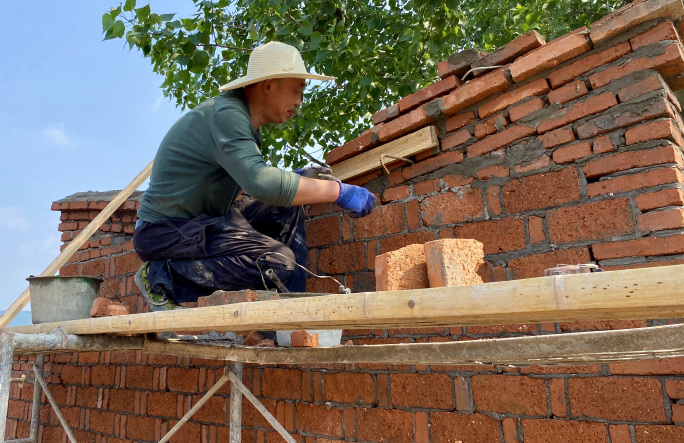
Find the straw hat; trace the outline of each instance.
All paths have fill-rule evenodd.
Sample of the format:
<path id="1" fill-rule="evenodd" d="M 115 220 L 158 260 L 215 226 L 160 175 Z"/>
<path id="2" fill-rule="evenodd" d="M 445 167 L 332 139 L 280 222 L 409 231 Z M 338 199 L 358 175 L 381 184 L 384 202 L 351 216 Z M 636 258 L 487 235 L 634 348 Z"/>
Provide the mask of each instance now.
<path id="1" fill-rule="evenodd" d="M 247 69 L 247 74 L 220 87 L 219 90 L 224 91 L 243 87 L 263 80 L 275 78 L 297 78 L 319 80 L 334 80 L 335 77 L 313 74 L 308 73 L 306 69 L 300 53 L 295 47 L 279 42 L 269 42 L 253 50 L 250 56 Z"/>

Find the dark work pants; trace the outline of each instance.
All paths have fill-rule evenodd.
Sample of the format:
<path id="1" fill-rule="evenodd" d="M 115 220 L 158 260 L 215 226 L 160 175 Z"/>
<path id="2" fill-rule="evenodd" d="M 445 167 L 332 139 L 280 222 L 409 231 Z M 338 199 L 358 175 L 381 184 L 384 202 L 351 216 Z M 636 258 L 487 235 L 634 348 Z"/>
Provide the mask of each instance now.
<path id="1" fill-rule="evenodd" d="M 295 265 L 295 260 L 300 266 L 308 267 L 308 255 L 305 231 L 304 211 L 301 206 L 287 208 L 265 204 L 250 198 L 243 198 L 235 203 L 226 215 L 214 218 L 204 215 L 191 219 L 166 219 L 152 223 L 144 223 L 135 230 L 133 239 L 136 252 L 143 261 L 149 261 L 148 275 L 151 288 L 155 293 L 165 289 L 177 302 L 191 302 L 216 290 L 268 289 L 275 286 L 265 275 L 265 271 L 271 268 L 291 292 L 306 292 L 306 272 Z"/>

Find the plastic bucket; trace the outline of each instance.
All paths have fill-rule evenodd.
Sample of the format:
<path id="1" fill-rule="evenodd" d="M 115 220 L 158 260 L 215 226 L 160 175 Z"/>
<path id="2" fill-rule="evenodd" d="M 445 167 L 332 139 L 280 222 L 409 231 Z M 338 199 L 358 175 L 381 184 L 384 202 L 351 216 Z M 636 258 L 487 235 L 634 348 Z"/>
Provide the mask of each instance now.
<path id="1" fill-rule="evenodd" d="M 29 282 L 32 318 L 34 324 L 73 320 L 89 318 L 92 305 L 97 296 L 102 279 L 90 276 L 65 277 L 61 276 L 52 276 L 48 277 L 32 277 L 26 278 Z"/>

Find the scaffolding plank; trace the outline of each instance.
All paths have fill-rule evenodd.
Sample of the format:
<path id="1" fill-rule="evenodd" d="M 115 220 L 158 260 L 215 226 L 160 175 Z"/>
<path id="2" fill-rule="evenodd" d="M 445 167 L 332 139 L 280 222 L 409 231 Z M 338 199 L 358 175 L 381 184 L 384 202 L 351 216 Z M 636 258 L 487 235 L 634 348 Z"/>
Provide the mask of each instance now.
<path id="1" fill-rule="evenodd" d="M 645 328 L 544 335 L 465 341 L 430 343 L 406 343 L 387 345 L 341 346 L 329 348 L 264 348 L 237 346 L 226 347 L 187 343 L 175 343 L 148 339 L 134 340 L 122 337 L 80 336 L 69 335 L 66 340 L 53 346 L 48 333 L 40 340 L 33 339 L 31 335 L 15 334 L 16 353 L 31 354 L 49 352 L 76 352 L 86 350 L 139 349 L 149 353 L 259 364 L 320 364 L 343 363 L 508 365 L 548 365 L 597 364 L 633 360 L 684 356 L 684 324 L 671 325 Z M 45 342 L 50 342 L 49 347 L 44 347 Z"/>
<path id="2" fill-rule="evenodd" d="M 684 286 L 684 265 L 669 266 L 596 273 L 555 276 L 455 287 L 329 295 L 299 299 L 265 301 L 171 311 L 167 311 L 58 322 L 9 328 L 13 332 L 28 333 L 49 332 L 59 326 L 69 334 L 136 334 L 167 331 L 230 331 L 410 327 L 469 325 L 492 325 L 568 321 L 667 318 L 684 318 L 684 298 L 681 293 Z"/>
<path id="3" fill-rule="evenodd" d="M 437 136 L 434 126 L 430 126 L 417 131 L 393 141 L 384 144 L 344 161 L 331 166 L 333 174 L 341 180 L 351 178 L 381 167 L 383 162 L 386 165 L 398 161 L 398 160 L 387 157 L 381 161 L 381 156 L 386 155 L 398 157 L 408 157 L 425 150 L 437 146 L 439 142 Z"/>

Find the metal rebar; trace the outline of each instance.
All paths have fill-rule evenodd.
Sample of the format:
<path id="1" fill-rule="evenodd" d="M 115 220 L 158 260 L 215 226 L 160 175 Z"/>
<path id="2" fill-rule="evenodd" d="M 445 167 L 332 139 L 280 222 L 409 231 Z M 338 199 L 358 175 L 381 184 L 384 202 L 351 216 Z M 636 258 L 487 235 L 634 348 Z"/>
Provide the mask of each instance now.
<path id="1" fill-rule="evenodd" d="M 288 293 L 290 292 L 287 288 L 275 273 L 272 269 L 266 269 L 265 274 L 276 286 L 282 293 Z"/>
<path id="2" fill-rule="evenodd" d="M 165 436 L 158 443 L 163 443 L 168 442 L 171 437 L 204 405 L 229 379 L 226 373 L 228 371 L 224 370 L 224 374 L 208 392 L 187 412 L 173 428 L 169 430 Z"/>
<path id="3" fill-rule="evenodd" d="M 60 410 L 48 388 L 39 371 L 38 367 L 34 363 L 33 367 L 35 379 L 36 379 L 42 388 L 56 415 L 60 423 L 64 429 L 70 442 L 77 443 L 77 442 L 71 430 L 63 416 Z"/>
<path id="4" fill-rule="evenodd" d="M 5 435 L 9 400 L 13 358 L 14 350 L 14 333 L 4 330 L 0 330 L 0 436 L 4 440 Z"/>
<path id="5" fill-rule="evenodd" d="M 242 411 L 242 394 L 236 384 L 232 382 L 231 386 L 230 399 L 230 432 L 229 443 L 241 443 Z M 235 361 L 231 362 L 230 372 L 235 375 L 235 378 L 242 379 L 242 362 Z"/>
<path id="6" fill-rule="evenodd" d="M 230 371 L 228 371 L 228 375 L 231 381 L 253 405 L 280 435 L 288 443 L 296 443 L 289 433 L 246 387 L 237 376 Z"/>

